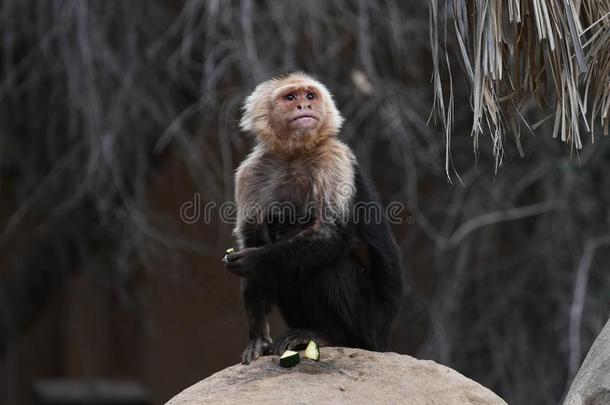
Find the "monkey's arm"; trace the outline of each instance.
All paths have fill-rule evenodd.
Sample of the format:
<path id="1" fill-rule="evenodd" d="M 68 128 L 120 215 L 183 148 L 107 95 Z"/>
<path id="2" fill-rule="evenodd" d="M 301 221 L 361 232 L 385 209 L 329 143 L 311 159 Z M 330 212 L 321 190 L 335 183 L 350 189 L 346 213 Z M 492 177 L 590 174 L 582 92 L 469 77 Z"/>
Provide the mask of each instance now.
<path id="1" fill-rule="evenodd" d="M 238 252 L 227 255 L 227 269 L 236 274 L 248 277 L 258 273 L 257 269 L 264 269 L 270 280 L 276 278 L 273 273 L 286 271 L 291 268 L 310 269 L 333 263 L 346 257 L 350 248 L 351 234 L 346 227 L 335 225 L 322 225 L 321 230 L 301 233 L 297 237 L 279 241 L 258 247 L 243 249 Z"/>
<path id="2" fill-rule="evenodd" d="M 368 274 L 373 284 L 384 297 L 392 301 L 399 302 L 402 298 L 404 293 L 402 261 L 399 250 L 391 231 L 385 213 L 373 189 L 361 172 L 360 168 L 356 166 L 355 175 L 356 194 L 355 200 L 374 204 L 368 205 L 368 209 L 379 209 L 379 215 L 369 212 L 369 216 L 380 220 L 365 221 L 361 220 L 357 221 L 355 232 L 356 236 L 368 249 L 368 257 L 371 265 Z"/>
<path id="3" fill-rule="evenodd" d="M 242 279 L 241 284 L 241 288 L 242 298 L 248 324 L 248 330 L 249 334 L 248 343 L 241 357 L 242 364 L 247 364 L 259 357 L 267 353 L 272 343 L 269 326 L 266 318 L 271 306 L 271 301 L 269 297 L 273 294 L 268 290 L 273 287 L 264 276 L 264 271 L 261 271 L 261 277 L 251 277 Z M 268 237 L 261 226 L 244 221 L 237 226 L 236 235 L 239 240 L 240 249 L 253 249 L 263 245 Z M 229 266 L 226 260 L 225 265 Z"/>

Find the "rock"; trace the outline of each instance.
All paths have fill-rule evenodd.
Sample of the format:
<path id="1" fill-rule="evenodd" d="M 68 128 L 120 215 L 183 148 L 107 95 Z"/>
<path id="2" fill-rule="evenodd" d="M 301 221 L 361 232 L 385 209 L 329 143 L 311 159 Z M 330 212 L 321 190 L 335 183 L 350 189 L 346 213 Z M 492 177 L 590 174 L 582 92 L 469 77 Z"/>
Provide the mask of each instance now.
<path id="1" fill-rule="evenodd" d="M 169 401 L 167 405 L 224 404 L 345 404 L 356 405 L 360 404 L 467 405 L 479 405 L 506 404 L 502 399 L 486 388 L 451 369 L 431 361 L 418 360 L 409 356 L 392 353 L 371 352 L 358 349 L 322 347 L 319 363 L 302 357 L 301 363 L 290 369 L 280 368 L 277 356 L 265 356 L 247 366 L 235 365 L 216 373 L 185 390 Z"/>
<path id="2" fill-rule="evenodd" d="M 591 347 L 582 365 L 572 383 L 563 405 L 605 405 L 610 404 L 610 320 L 609 320 Z"/>

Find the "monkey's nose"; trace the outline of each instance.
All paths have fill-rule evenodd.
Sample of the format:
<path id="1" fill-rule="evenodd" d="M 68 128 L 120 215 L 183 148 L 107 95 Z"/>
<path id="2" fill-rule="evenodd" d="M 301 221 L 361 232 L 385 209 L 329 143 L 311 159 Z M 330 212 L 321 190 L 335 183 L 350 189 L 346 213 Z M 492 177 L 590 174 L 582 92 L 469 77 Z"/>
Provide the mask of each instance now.
<path id="1" fill-rule="evenodd" d="M 298 110 L 302 109 L 302 106 L 301 105 L 297 105 L 297 109 L 300 109 Z"/>

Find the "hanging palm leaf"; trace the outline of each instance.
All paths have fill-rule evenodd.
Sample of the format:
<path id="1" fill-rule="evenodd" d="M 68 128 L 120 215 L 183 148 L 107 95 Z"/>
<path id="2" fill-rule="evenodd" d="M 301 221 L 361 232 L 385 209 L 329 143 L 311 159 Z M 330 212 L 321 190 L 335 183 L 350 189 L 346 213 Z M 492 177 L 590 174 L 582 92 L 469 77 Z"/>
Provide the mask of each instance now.
<path id="1" fill-rule="evenodd" d="M 582 148 L 584 133 L 589 133 L 593 143 L 596 125 L 600 125 L 608 136 L 610 101 L 610 0 L 458 0 L 442 2 L 430 0 L 431 41 L 434 67 L 433 78 L 435 93 L 434 111 L 441 120 L 446 136 L 446 171 L 449 176 L 451 131 L 453 120 L 453 95 L 450 58 L 447 52 L 448 35 L 455 40 L 459 59 L 470 84 L 473 119 L 471 134 L 476 155 L 481 132 L 490 133 L 497 170 L 503 161 L 505 140 L 507 131 L 513 135 L 517 147 L 522 154 L 520 131 L 523 123 L 529 129 L 537 128 L 537 124 L 529 124 L 524 115 L 532 104 L 536 105 L 539 111 L 549 111 L 554 119 L 552 134 L 578 150 Z M 447 69 L 449 80 L 448 89 L 444 89 L 442 74 L 443 68 Z"/>

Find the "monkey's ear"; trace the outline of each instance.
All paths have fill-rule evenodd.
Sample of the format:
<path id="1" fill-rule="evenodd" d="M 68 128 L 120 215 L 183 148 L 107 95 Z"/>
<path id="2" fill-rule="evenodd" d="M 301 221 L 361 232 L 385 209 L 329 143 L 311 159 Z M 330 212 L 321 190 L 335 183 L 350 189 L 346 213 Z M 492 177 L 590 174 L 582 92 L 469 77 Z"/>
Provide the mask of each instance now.
<path id="1" fill-rule="evenodd" d="M 257 134 L 266 131 L 270 128 L 270 124 L 268 120 L 269 112 L 269 104 L 275 81 L 272 79 L 258 85 L 254 90 L 246 99 L 243 108 L 242 106 L 243 113 L 239 125 L 242 130 L 253 134 Z"/>
<path id="2" fill-rule="evenodd" d="M 256 100 L 255 96 L 256 90 L 246 98 L 244 105 L 242 107 L 242 115 L 239 124 L 240 129 L 245 132 L 255 133 L 254 119 L 253 112 L 255 109 L 255 104 Z"/>
<path id="3" fill-rule="evenodd" d="M 335 130 L 333 131 L 336 135 L 341 128 L 344 122 L 344 119 L 337 108 L 331 95 L 329 93 L 330 100 L 331 100 L 330 104 L 329 113 L 329 120 L 331 127 Z"/>
<path id="4" fill-rule="evenodd" d="M 242 111 L 242 115 L 240 119 L 239 126 L 241 130 L 245 132 L 254 133 L 254 130 L 253 119 L 250 112 L 249 114 L 248 102 L 249 96 L 245 103 L 242 107 L 241 109 Z"/>

